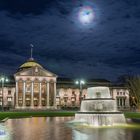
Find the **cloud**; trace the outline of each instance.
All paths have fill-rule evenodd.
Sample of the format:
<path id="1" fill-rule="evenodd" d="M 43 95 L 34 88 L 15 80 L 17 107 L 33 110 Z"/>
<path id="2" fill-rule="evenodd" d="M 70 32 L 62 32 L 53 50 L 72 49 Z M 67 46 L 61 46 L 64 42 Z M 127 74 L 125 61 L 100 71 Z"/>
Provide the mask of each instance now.
<path id="1" fill-rule="evenodd" d="M 24 15 L 25 13 L 25 15 L 28 14 L 33 14 L 35 15 L 42 14 L 46 8 L 52 6 L 50 5 L 57 1 L 53 0 L 11 0 L 13 1 L 9 0 L 1 0 L 0 3 L 0 9 L 2 10 L 6 10 L 10 13 L 13 14 L 20 13 Z"/>
<path id="2" fill-rule="evenodd" d="M 124 74 L 131 71 L 138 72 L 140 56 L 139 50 L 140 42 L 138 38 L 140 38 L 140 20 L 138 15 L 140 6 L 138 1 L 135 0 L 131 6 L 131 1 L 127 0 L 113 1 L 108 0 L 106 1 L 96 1 L 96 5 L 99 10 L 99 18 L 95 26 L 88 28 L 79 28 L 72 19 L 75 10 L 78 6 L 82 6 L 86 3 L 81 1 L 71 1 L 57 0 L 53 1 L 49 0 L 34 1 L 30 0 L 26 1 L 20 0 L 14 0 L 10 6 L 10 1 L 1 1 L 0 8 L 1 9 L 0 16 L 1 21 L 0 24 L 0 54 L 0 63 L 2 67 L 1 70 L 7 69 L 7 73 L 14 72 L 18 67 L 21 64 L 30 57 L 30 48 L 29 44 L 34 44 L 34 49 L 33 56 L 44 66 L 57 74 L 68 76 L 81 76 L 93 78 L 105 78 L 103 77 L 115 78 L 119 75 Z M 8 60 L 4 61 L 5 56 Z M 83 5 L 79 4 L 83 3 Z"/>

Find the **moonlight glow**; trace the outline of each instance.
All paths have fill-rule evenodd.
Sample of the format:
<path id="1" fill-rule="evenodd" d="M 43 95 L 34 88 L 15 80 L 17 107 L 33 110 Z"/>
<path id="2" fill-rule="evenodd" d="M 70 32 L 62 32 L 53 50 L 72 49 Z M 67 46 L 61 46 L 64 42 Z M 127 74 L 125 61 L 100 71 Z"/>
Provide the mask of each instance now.
<path id="1" fill-rule="evenodd" d="M 87 25 L 87 24 L 91 24 L 93 22 L 95 15 L 93 10 L 90 6 L 86 6 L 84 7 L 79 10 L 78 17 L 81 23 Z"/>

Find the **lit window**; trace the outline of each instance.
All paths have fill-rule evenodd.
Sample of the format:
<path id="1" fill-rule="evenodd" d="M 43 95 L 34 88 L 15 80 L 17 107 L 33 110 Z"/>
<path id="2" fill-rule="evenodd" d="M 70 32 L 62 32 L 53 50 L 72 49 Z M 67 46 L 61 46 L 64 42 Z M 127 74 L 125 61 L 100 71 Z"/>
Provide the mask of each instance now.
<path id="1" fill-rule="evenodd" d="M 19 101 L 19 104 L 22 104 L 22 101 Z"/>
<path id="2" fill-rule="evenodd" d="M 12 101 L 12 100 L 11 96 L 10 98 L 7 99 L 9 103 L 10 102 Z"/>
<path id="3" fill-rule="evenodd" d="M 71 98 L 71 100 L 72 102 L 76 100 L 75 98 Z"/>
<path id="4" fill-rule="evenodd" d="M 58 98 L 56 98 L 56 102 L 59 102 L 61 100 Z"/>
<path id="5" fill-rule="evenodd" d="M 37 72 L 39 71 L 37 67 L 35 69 L 35 73 L 39 73 Z"/>

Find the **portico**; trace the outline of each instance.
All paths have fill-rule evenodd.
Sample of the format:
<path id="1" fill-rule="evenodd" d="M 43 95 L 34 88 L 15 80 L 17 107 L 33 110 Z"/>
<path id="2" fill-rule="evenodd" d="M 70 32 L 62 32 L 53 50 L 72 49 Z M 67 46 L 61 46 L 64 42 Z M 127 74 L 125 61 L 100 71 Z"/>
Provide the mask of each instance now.
<path id="1" fill-rule="evenodd" d="M 34 109 L 43 109 L 56 108 L 56 100 L 55 102 L 56 96 L 56 82 L 57 76 L 54 74 L 46 70 L 40 65 L 32 59 L 30 59 L 22 65 L 20 67 L 18 71 L 14 76 L 15 76 L 16 86 L 16 92 L 15 108 L 18 109 L 23 109 L 27 108 Z"/>

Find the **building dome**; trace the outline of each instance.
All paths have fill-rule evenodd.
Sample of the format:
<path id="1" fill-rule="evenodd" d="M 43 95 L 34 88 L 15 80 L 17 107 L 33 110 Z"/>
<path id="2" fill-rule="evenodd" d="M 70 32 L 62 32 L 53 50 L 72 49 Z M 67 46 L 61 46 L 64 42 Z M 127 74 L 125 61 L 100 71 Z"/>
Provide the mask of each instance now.
<path id="1" fill-rule="evenodd" d="M 28 60 L 19 67 L 18 70 L 19 71 L 33 67 L 37 66 L 38 67 L 43 68 L 40 64 L 35 61 L 35 60 L 31 58 Z"/>

